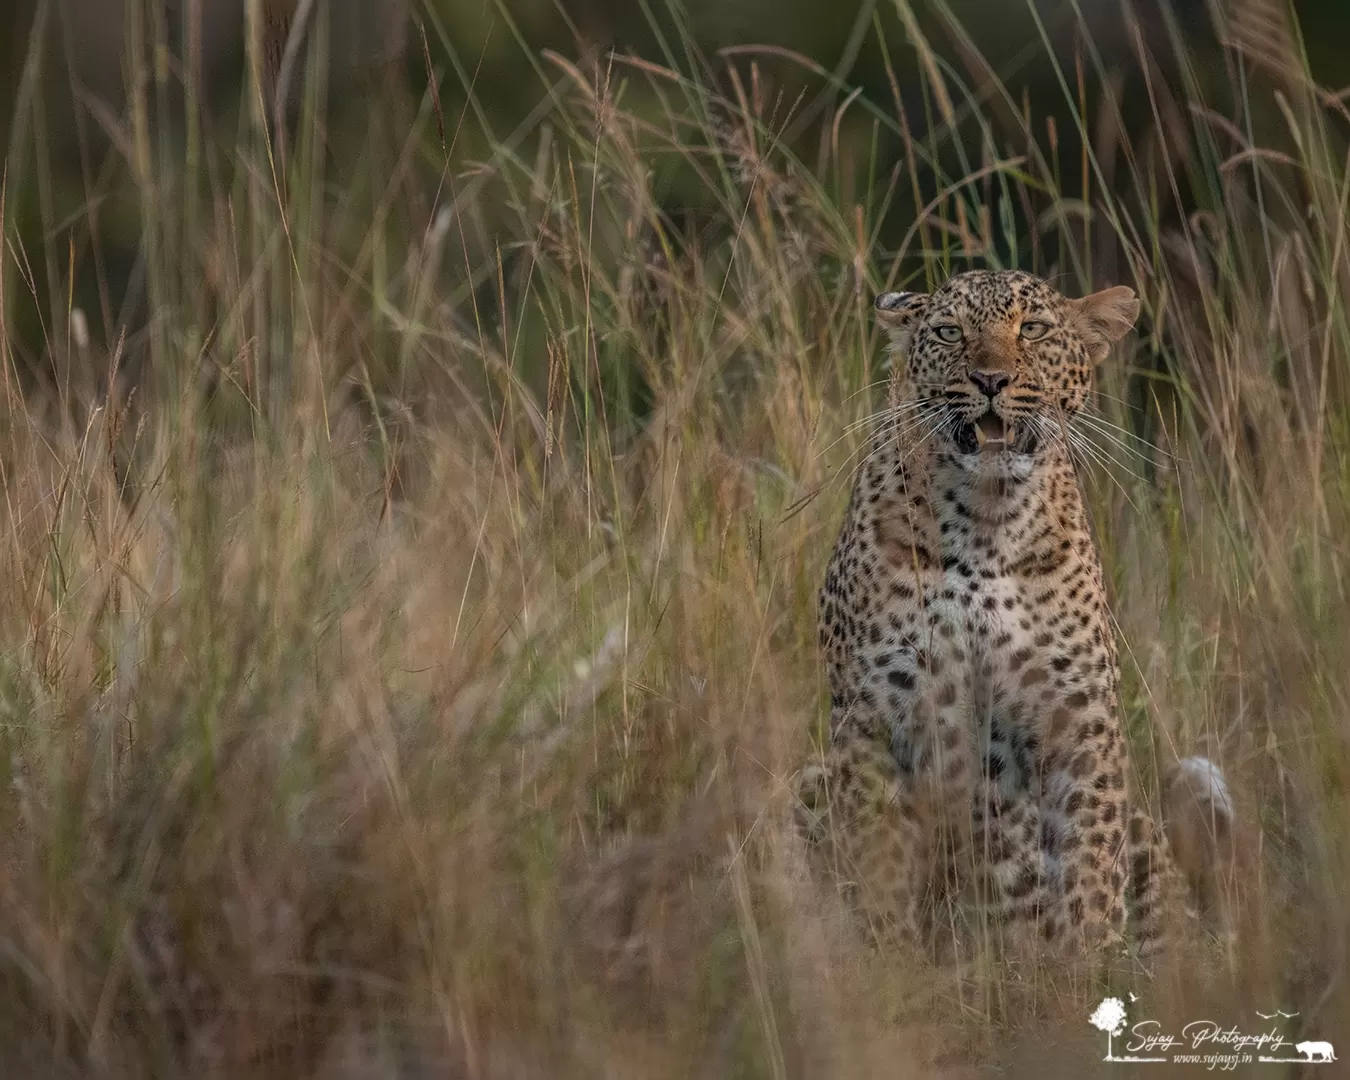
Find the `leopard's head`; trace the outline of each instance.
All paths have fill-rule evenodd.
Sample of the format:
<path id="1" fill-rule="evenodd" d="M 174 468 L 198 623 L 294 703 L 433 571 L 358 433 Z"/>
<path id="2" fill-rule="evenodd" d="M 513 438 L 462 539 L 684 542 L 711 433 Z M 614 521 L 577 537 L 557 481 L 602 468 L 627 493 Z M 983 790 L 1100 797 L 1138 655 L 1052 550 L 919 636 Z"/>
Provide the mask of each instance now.
<path id="1" fill-rule="evenodd" d="M 879 319 L 888 331 L 898 364 L 890 422 L 935 443 L 935 448 L 967 471 L 1026 475 L 1051 445 L 1063 445 L 1067 426 L 1088 401 L 1094 370 L 1135 323 L 1140 305 L 1132 289 L 1119 285 L 1079 299 L 1069 299 L 1038 277 L 1021 271 L 973 271 L 954 276 L 930 294 L 895 292 L 881 294 L 874 300 Z"/>

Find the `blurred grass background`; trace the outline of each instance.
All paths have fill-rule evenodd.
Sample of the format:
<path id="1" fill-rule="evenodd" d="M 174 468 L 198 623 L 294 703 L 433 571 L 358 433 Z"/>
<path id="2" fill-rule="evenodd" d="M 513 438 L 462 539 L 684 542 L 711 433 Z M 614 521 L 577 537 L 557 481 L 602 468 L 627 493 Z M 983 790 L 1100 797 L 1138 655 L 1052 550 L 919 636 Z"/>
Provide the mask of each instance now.
<path id="1" fill-rule="evenodd" d="M 1150 2 L 534 3 L 29 0 L 9 9 L 5 123 L 0 566 L 0 1067 L 19 1076 L 1079 1076 L 1101 1069 L 1101 1036 L 1086 1021 L 1102 990 L 1043 973 L 944 968 L 859 945 L 783 830 L 792 778 L 825 717 L 813 608 L 883 370 L 870 297 L 974 266 L 1020 266 L 1051 277 L 1069 294 L 1124 281 L 1145 300 L 1138 331 L 1103 374 L 1096 466 L 1085 477 L 1120 622 L 1127 720 L 1145 788 L 1175 754 L 1206 753 L 1223 764 L 1239 801 L 1238 857 L 1219 890 L 1232 927 L 1197 968 L 1131 987 L 1155 1015 L 1263 1029 L 1254 1010 L 1295 1012 L 1290 1037 L 1335 1040 L 1350 1027 L 1347 817 L 1347 497 L 1350 487 L 1346 9 L 1338 3 Z"/>

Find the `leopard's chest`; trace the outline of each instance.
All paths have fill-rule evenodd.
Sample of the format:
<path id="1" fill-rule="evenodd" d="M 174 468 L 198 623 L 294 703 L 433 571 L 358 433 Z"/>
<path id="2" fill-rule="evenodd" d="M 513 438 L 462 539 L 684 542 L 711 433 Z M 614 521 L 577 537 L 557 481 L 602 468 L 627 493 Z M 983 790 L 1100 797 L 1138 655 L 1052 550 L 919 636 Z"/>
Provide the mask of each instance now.
<path id="1" fill-rule="evenodd" d="M 971 561 L 948 559 L 947 565 L 916 574 L 907 568 L 892 568 L 872 581 L 849 640 L 842 697 L 857 702 L 879 731 L 886 730 L 901 766 L 919 768 L 942 757 L 954 761 L 1003 754 L 999 747 L 1035 748 L 1056 700 L 1080 685 L 1105 686 L 1112 668 L 1099 605 L 1080 588 L 1077 605 L 1065 596 L 1065 578 L 1057 572 L 1023 576 Z M 1009 757 L 1024 758 L 1023 750 L 1008 750 Z"/>
<path id="2" fill-rule="evenodd" d="M 887 501 L 858 498 L 857 513 L 841 533 L 822 593 L 822 643 L 826 647 L 833 700 L 873 717 L 868 727 L 920 729 L 959 714 L 965 729 L 977 729 L 997 718 L 1010 725 L 1052 709 L 1055 695 L 1075 700 L 1080 689 L 1097 701 L 1107 696 L 1114 682 L 1114 657 L 1097 562 L 1089 540 L 1072 529 L 1048 528 L 1043 518 L 1030 514 L 981 532 L 976 526 L 919 511 L 904 514 Z"/>
<path id="3" fill-rule="evenodd" d="M 1029 582 L 1019 577 L 962 563 L 926 577 L 908 601 L 878 614 L 888 629 L 899 626 L 909 631 L 901 636 L 915 653 L 915 691 L 940 703 L 956 697 L 968 703 L 972 711 L 985 713 L 1016 692 L 1042 653 L 1053 652 L 1055 636 L 1047 625 L 1053 607 L 1046 583 Z M 885 650 L 874 651 L 863 646 L 864 667 L 885 661 Z"/>

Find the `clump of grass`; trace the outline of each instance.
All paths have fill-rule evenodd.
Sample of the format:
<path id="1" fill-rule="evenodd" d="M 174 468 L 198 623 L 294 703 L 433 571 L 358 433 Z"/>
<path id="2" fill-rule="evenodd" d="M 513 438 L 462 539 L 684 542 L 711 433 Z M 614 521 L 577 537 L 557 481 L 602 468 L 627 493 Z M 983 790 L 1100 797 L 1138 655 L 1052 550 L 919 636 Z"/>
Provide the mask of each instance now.
<path id="1" fill-rule="evenodd" d="M 1335 136 L 1344 108 L 1311 83 L 1290 39 L 1270 75 L 1232 49 L 1237 95 L 1211 102 L 1177 41 L 1178 86 L 1141 57 L 1153 120 L 1133 143 L 1109 104 L 1089 115 L 1080 89 L 1094 59 L 1059 74 L 1085 148 L 1078 158 L 967 50 L 953 67 L 910 26 L 933 124 L 916 137 L 899 103 L 841 94 L 810 164 L 789 139 L 794 112 L 747 49 L 714 65 L 677 38 L 664 58 L 527 56 L 549 89 L 531 127 L 470 161 L 455 140 L 491 133 L 466 65 L 428 12 L 424 41 L 464 77 L 465 115 L 446 115 L 435 92 L 417 103 L 395 160 L 329 161 L 323 150 L 323 55 L 312 48 L 302 110 L 280 154 L 261 60 L 251 61 L 237 137 L 169 118 L 162 101 L 194 91 L 155 68 L 156 26 L 133 21 L 129 108 L 106 169 L 136 192 L 150 316 L 140 335 L 94 342 L 66 297 L 90 228 L 102 191 L 66 218 L 44 197 L 42 256 L 7 221 L 6 320 L 27 301 L 43 313 L 40 360 L 72 378 L 26 380 L 18 331 L 6 322 L 0 689 L 0 1051 L 13 1071 L 127 1075 L 426 1075 L 873 1075 L 991 1061 L 1029 1072 L 1096 1059 L 1095 987 L 981 969 L 945 971 L 861 947 L 783 829 L 792 776 L 824 722 L 813 600 L 883 369 L 869 301 L 883 286 L 1013 261 L 1082 289 L 1104 263 L 1145 298 L 1143 330 L 1104 378 L 1098 451 L 1084 466 L 1120 621 L 1132 738 L 1146 784 L 1178 753 L 1207 752 L 1229 772 L 1241 813 L 1240 856 L 1222 889 L 1237 935 L 1202 987 L 1167 983 L 1158 992 L 1176 1017 L 1281 1005 L 1310 1037 L 1330 1037 L 1346 1016 L 1346 611 L 1346 170 Z M 1278 154 L 1243 125 L 1257 94 L 1281 103 Z M 903 198 L 924 211 L 896 228 L 889 211 Z M 1063 176 L 1087 177 L 1079 201 L 1066 200 Z M 12 199 L 45 172 L 10 174 Z M 40 139 L 13 160 L 42 163 Z"/>

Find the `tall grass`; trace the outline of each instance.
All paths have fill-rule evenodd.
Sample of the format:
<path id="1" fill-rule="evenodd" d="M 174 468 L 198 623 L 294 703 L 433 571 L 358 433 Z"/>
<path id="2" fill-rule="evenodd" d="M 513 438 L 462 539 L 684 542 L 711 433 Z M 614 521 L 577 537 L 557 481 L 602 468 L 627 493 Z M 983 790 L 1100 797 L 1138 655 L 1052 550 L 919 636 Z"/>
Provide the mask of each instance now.
<path id="1" fill-rule="evenodd" d="M 436 94 L 379 105 L 363 151 L 330 149 L 323 33 L 304 36 L 299 115 L 271 108 L 278 66 L 255 2 L 248 76 L 235 115 L 207 117 L 190 73 L 162 63 L 165 28 L 147 16 L 129 25 L 129 104 L 73 215 L 49 191 L 43 100 L 27 96 L 7 174 L 0 632 L 0 1053 L 8 1076 L 958 1076 L 985 1064 L 1031 1075 L 1093 1069 L 1102 1039 L 1086 1022 L 1098 989 L 1049 975 L 944 968 L 861 945 L 832 897 L 807 876 L 785 825 L 792 780 L 826 717 L 814 632 L 815 595 L 885 370 L 869 301 L 886 285 L 933 282 L 965 266 L 1018 264 L 1085 291 L 1103 271 L 1139 289 L 1147 313 L 1102 380 L 1099 461 L 1085 478 L 1115 600 L 1132 743 L 1146 788 L 1176 754 L 1208 753 L 1232 780 L 1240 817 L 1236 863 L 1220 887 L 1232 928 L 1202 978 L 1133 985 L 1175 1025 L 1204 1016 L 1258 1031 L 1252 1010 L 1298 1012 L 1291 1034 L 1333 1040 L 1350 1028 L 1347 793 L 1350 278 L 1343 103 L 1310 82 L 1294 32 L 1258 56 L 1238 25 L 1218 90 L 1176 36 L 1170 78 L 1145 54 L 1148 123 L 1130 139 L 1109 95 L 1087 107 L 1097 61 L 1090 42 L 1056 73 L 1082 141 L 1033 115 L 969 47 L 941 56 L 907 20 L 931 127 L 917 133 L 899 103 L 827 86 L 817 150 L 789 137 L 798 103 L 774 91 L 768 54 L 699 55 L 675 5 L 661 12 L 665 55 L 584 60 L 521 52 L 541 83 L 541 105 L 521 130 L 498 133 L 449 32 L 421 12 L 432 77 L 468 100 L 458 116 Z M 149 317 L 134 337 L 70 299 L 114 190 L 133 192 Z M 37 216 L 46 245 L 25 243 L 20 209 Z M 40 350 L 25 350 L 16 318 L 39 324 Z"/>

